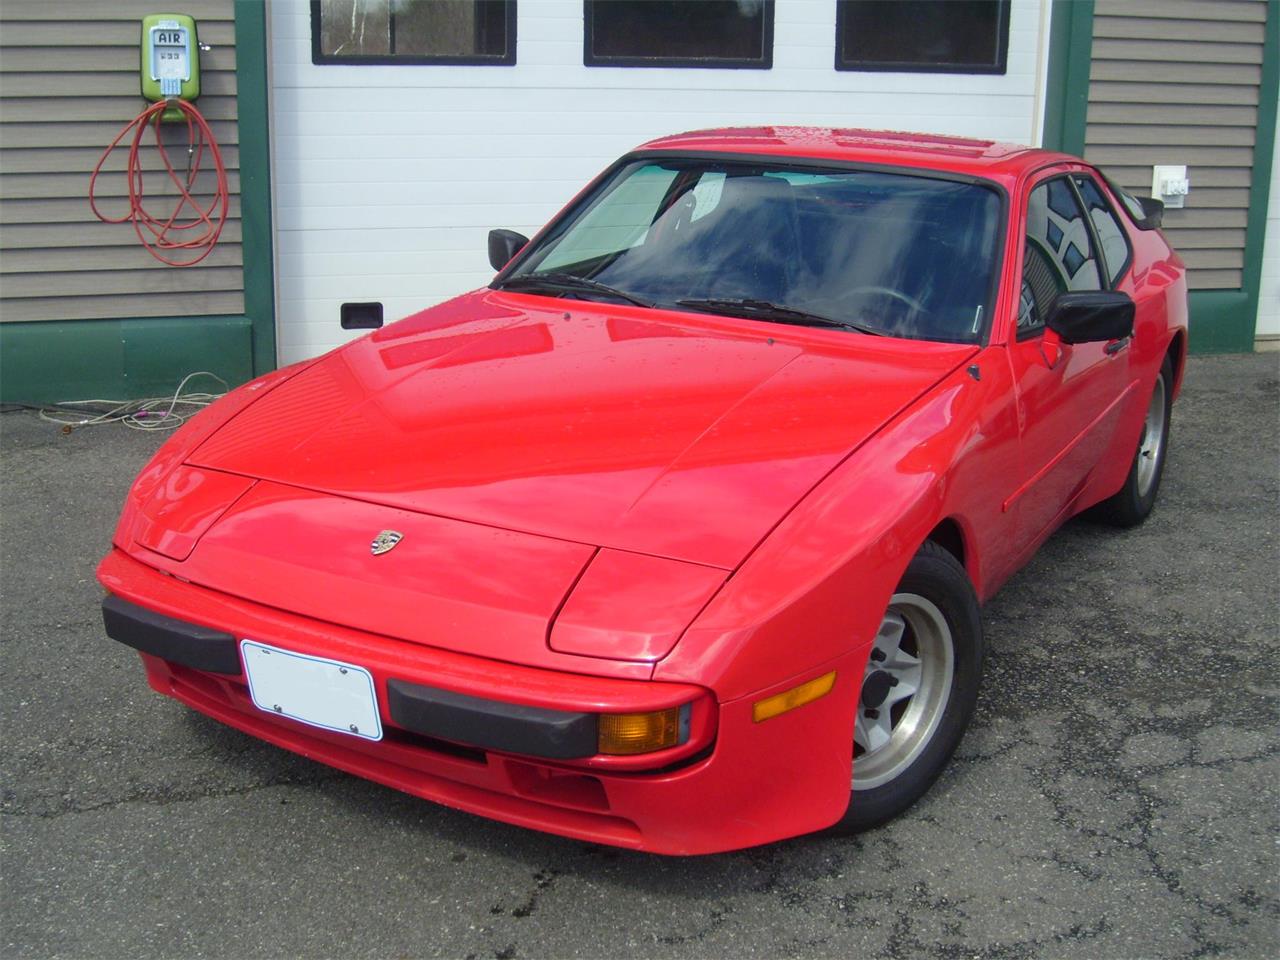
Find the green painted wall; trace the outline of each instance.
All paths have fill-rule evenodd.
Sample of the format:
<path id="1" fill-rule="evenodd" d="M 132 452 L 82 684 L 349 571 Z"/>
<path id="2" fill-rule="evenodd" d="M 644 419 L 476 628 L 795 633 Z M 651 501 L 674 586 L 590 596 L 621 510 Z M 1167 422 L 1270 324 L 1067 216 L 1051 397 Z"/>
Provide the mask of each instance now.
<path id="1" fill-rule="evenodd" d="M 1189 348 L 1194 354 L 1248 352 L 1253 350 L 1260 291 L 1263 250 L 1275 136 L 1275 112 L 1264 108 L 1259 111 L 1246 237 L 1242 289 L 1234 291 L 1194 291 L 1189 295 L 1190 329 Z M 1091 66 L 1094 0 L 1054 0 L 1051 15 L 1050 53 L 1047 76 L 1044 147 L 1078 155 L 1083 154 L 1087 121 L 1089 74 Z M 1269 2 L 1259 104 L 1275 104 L 1280 83 L 1280 2 Z"/>
<path id="2" fill-rule="evenodd" d="M 0 402 L 42 403 L 91 398 L 130 399 L 171 393 L 186 374 L 205 369 L 235 385 L 274 368 L 276 359 L 266 60 L 267 56 L 265 5 L 259 0 L 235 0 L 235 13 L 245 312 L 244 316 L 220 316 L 0 323 Z"/>
<path id="3" fill-rule="evenodd" d="M 171 394 L 185 375 L 197 371 L 211 371 L 233 385 L 252 379 L 253 328 L 248 317 L 214 317 L 68 321 L 8 324 L 0 325 L 0 381 L 4 402 L 45 403 L 79 399 L 126 399 Z M 192 389 L 211 390 L 207 381 Z"/>

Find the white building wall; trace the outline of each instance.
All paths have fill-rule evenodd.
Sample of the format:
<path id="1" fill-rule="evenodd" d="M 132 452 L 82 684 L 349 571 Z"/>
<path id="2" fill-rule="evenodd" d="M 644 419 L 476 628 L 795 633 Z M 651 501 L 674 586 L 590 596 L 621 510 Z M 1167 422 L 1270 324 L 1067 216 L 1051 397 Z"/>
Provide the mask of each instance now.
<path id="1" fill-rule="evenodd" d="M 1259 308 L 1256 326 L 1256 336 L 1266 341 L 1265 346 L 1272 348 L 1280 348 L 1280 117 L 1278 117 L 1276 143 L 1272 161 L 1272 170 L 1267 225 L 1264 247 Z"/>
<path id="2" fill-rule="evenodd" d="M 278 337 L 281 364 L 311 356 L 358 335 L 339 328 L 339 305 L 346 301 L 382 301 L 388 321 L 487 283 L 492 275 L 486 252 L 487 231 L 502 226 L 532 235 L 592 177 L 630 147 L 663 134 L 723 125 L 788 124 L 904 129 L 1022 142 L 1039 138 L 1048 0 L 1013 0 L 1006 76 L 839 72 L 834 69 L 835 3 L 830 0 L 776 0 L 772 70 L 591 68 L 583 66 L 582 0 L 519 0 L 516 66 L 318 66 L 311 63 L 310 16 L 307 0 L 272 0 L 270 29 L 275 214 L 277 231 Z"/>

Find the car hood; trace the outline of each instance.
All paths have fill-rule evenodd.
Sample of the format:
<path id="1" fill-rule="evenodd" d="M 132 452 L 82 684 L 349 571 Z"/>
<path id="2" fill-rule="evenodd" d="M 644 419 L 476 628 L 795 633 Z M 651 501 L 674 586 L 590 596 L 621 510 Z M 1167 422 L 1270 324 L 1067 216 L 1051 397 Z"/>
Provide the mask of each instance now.
<path id="1" fill-rule="evenodd" d="M 733 569 L 797 501 L 840 461 L 892 417 L 975 352 L 973 348 L 523 295 L 484 290 L 422 312 L 330 353 L 237 415 L 189 456 L 189 464 L 373 504 L 524 533 Z"/>

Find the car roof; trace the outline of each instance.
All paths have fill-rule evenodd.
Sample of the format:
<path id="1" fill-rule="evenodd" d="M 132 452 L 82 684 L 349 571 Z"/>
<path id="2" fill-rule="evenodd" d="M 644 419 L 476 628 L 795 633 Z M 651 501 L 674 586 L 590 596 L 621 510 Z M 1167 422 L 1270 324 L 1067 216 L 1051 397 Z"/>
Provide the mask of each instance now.
<path id="1" fill-rule="evenodd" d="M 763 126 L 698 130 L 656 139 L 642 145 L 638 150 L 665 150 L 696 153 L 708 152 L 834 160 L 919 167 L 984 176 L 1015 176 L 1055 162 L 1082 162 L 1069 155 L 1017 144 L 932 134 L 829 127 Z"/>

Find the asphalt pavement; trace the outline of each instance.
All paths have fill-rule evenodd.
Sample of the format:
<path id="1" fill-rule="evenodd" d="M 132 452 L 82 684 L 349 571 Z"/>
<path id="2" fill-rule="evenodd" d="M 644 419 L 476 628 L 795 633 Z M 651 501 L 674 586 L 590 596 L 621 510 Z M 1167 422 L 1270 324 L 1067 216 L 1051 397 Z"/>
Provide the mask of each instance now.
<path id="1" fill-rule="evenodd" d="M 1280 956 L 1280 732 L 1280 354 L 1192 359 L 1175 420 L 1161 500 L 1148 524 L 1126 533 L 1078 520 L 1061 530 L 983 612 L 990 654 L 977 718 L 944 778 L 906 817 L 855 839 L 809 837 L 733 854 L 681 860 L 625 852 L 526 831 L 442 808 L 325 768 L 239 734 L 148 690 L 136 654 L 103 635 L 92 568 L 107 545 L 126 486 L 162 437 L 105 426 L 63 434 L 28 413 L 0 414 L 0 588 L 3 594 L 0 689 L 0 953 L 5 957 L 712 957 L 1163 958 Z"/>

